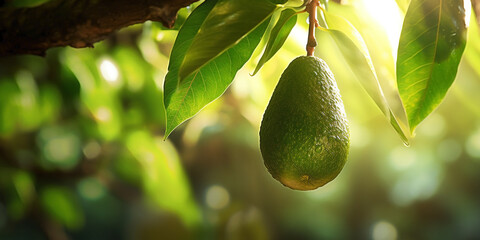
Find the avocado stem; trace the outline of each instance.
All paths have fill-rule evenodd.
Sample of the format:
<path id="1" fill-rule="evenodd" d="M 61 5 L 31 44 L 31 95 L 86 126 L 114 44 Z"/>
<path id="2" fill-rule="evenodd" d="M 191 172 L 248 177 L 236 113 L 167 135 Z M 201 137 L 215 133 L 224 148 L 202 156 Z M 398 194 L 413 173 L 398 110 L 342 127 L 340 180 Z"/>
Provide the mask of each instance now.
<path id="1" fill-rule="evenodd" d="M 314 55 L 314 51 L 317 44 L 315 37 L 315 28 L 319 26 L 316 16 L 316 10 L 319 5 L 320 5 L 319 0 L 311 0 L 306 6 L 306 12 L 308 12 L 309 16 L 309 28 L 307 45 L 306 46 L 307 56 L 312 56 Z"/>

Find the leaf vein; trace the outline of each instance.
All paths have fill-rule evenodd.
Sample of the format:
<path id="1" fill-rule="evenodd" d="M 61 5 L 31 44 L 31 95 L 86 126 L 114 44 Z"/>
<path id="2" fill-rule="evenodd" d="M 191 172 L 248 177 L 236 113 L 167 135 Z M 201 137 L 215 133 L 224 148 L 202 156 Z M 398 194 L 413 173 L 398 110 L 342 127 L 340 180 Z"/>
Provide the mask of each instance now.
<path id="1" fill-rule="evenodd" d="M 417 67 L 414 69 L 413 69 L 407 73 L 402 76 L 405 78 L 409 75 L 424 67 L 431 65 L 433 63 L 427 63 L 422 65 L 421 65 Z"/>
<path id="2" fill-rule="evenodd" d="M 178 107 L 177 111 L 175 111 L 175 115 L 171 117 L 174 119 L 176 119 L 177 118 L 179 113 L 182 106 L 185 101 L 185 99 L 189 92 L 195 79 L 196 79 L 197 75 L 200 71 L 196 73 L 193 78 L 191 82 L 190 83 L 190 84 L 186 90 L 185 94 L 180 102 L 179 106 Z"/>
<path id="3" fill-rule="evenodd" d="M 419 84 L 420 83 L 426 82 L 425 81 L 429 78 L 427 77 L 425 78 L 423 78 L 418 80 L 406 88 L 404 89 L 407 90 Z"/>
<path id="4" fill-rule="evenodd" d="M 433 63 L 434 62 L 437 56 L 438 40 L 440 32 L 440 26 L 442 14 L 442 10 L 443 0 L 440 0 L 439 6 L 439 12 L 437 22 L 438 20 L 437 25 L 436 38 L 434 44 L 435 44 L 434 53 L 432 60 Z M 415 113 L 418 113 L 419 109 L 421 109 L 425 103 L 425 100 L 427 96 L 426 91 L 424 91 L 424 92 L 421 97 L 421 98 L 418 102 L 420 106 L 417 107 Z M 424 89 L 427 89 L 431 80 L 432 80 L 432 77 L 434 69 L 434 65 L 432 62 L 431 68 L 427 81 L 426 88 Z"/>
<path id="5" fill-rule="evenodd" d="M 432 42 L 426 45 L 422 48 L 420 49 L 416 52 L 406 59 L 401 62 L 404 63 L 405 63 L 417 56 L 420 52 L 424 51 L 426 48 L 430 47 L 436 43 L 434 42 Z"/>
<path id="6" fill-rule="evenodd" d="M 405 46 L 406 49 L 410 44 L 411 44 L 415 42 L 428 32 L 433 29 L 438 28 L 435 26 L 431 26 L 433 27 L 428 28 L 424 31 L 421 33 L 417 35 L 417 37 L 408 42 Z"/>

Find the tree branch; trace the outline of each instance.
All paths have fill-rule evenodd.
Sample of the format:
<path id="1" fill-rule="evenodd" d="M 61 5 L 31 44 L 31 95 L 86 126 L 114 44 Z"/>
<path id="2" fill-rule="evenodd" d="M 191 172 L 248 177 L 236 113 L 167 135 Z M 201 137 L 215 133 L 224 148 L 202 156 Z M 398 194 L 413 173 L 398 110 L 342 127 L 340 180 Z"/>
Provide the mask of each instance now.
<path id="1" fill-rule="evenodd" d="M 68 46 L 79 48 L 92 47 L 94 43 L 104 39 L 113 32 L 121 28 L 150 20 L 159 22 L 168 27 L 172 27 L 176 18 L 176 14 L 178 10 L 198 0 L 83 0 L 52 0 L 45 4 L 32 8 L 6 8 L 0 9 L 0 56 L 5 56 L 17 54 L 24 54 L 45 55 L 46 50 L 53 47 Z"/>

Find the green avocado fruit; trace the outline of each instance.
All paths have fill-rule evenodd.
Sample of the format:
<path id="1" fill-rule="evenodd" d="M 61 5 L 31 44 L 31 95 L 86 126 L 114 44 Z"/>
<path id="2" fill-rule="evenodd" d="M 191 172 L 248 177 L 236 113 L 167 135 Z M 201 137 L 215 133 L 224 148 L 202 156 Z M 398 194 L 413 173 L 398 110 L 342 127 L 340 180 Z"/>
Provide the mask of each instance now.
<path id="1" fill-rule="evenodd" d="M 326 63 L 320 58 L 312 56 L 301 56 L 292 61 L 283 73 L 274 91 L 263 117 L 260 130 L 260 148 L 266 167 L 273 177 L 287 187 L 298 190 L 312 190 L 322 186 L 331 181 L 339 174 L 346 162 L 348 155 L 350 142 L 349 133 L 349 128 L 343 103 L 333 75 Z"/>

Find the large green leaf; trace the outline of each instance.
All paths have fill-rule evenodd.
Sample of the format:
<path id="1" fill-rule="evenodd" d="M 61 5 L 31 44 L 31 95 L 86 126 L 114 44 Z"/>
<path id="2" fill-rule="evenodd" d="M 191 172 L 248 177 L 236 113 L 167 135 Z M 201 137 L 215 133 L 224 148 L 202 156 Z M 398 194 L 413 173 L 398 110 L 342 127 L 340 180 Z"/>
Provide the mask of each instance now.
<path id="1" fill-rule="evenodd" d="M 400 126 L 399 122 L 388 105 L 379 82 L 367 47 L 362 37 L 355 27 L 347 20 L 323 10 L 324 22 L 328 29 L 322 29 L 330 33 L 337 44 L 342 54 L 352 70 L 363 87 L 387 118 L 394 129 L 401 138 L 404 143 L 408 145 L 408 139 L 404 131 Z"/>
<path id="2" fill-rule="evenodd" d="M 207 1 L 194 10 L 180 30 L 172 50 L 168 72 L 165 79 L 164 88 L 164 101 L 167 119 L 165 138 L 180 124 L 184 121 L 193 116 L 209 103 L 219 97 L 231 83 L 236 73 L 250 57 L 263 35 L 268 24 L 267 20 L 234 46 L 202 67 L 193 75 L 188 76 L 184 81 L 180 82 L 178 76 L 179 68 L 194 37 L 206 17 L 215 4 L 215 0 L 211 1 Z"/>
<path id="3" fill-rule="evenodd" d="M 413 132 L 417 125 L 423 120 L 435 109 L 445 96 L 455 78 L 460 60 L 466 44 L 466 33 L 468 21 L 466 17 L 465 10 L 470 7 L 468 0 L 412 0 L 406 14 L 398 48 L 397 69 L 397 83 L 400 95 L 407 114 L 410 130 Z"/>
<path id="4" fill-rule="evenodd" d="M 296 11 L 292 9 L 288 8 L 281 12 L 280 16 L 270 34 L 265 50 L 254 71 L 252 75 L 255 75 L 267 61 L 271 59 L 282 46 L 296 23 L 297 19 Z"/>
<path id="5" fill-rule="evenodd" d="M 219 0 L 210 12 L 194 37 L 193 41 L 190 46 L 180 67 L 179 74 L 179 80 L 184 81 L 190 75 L 237 43 L 266 19 L 270 16 L 278 6 L 268 0 Z"/>

